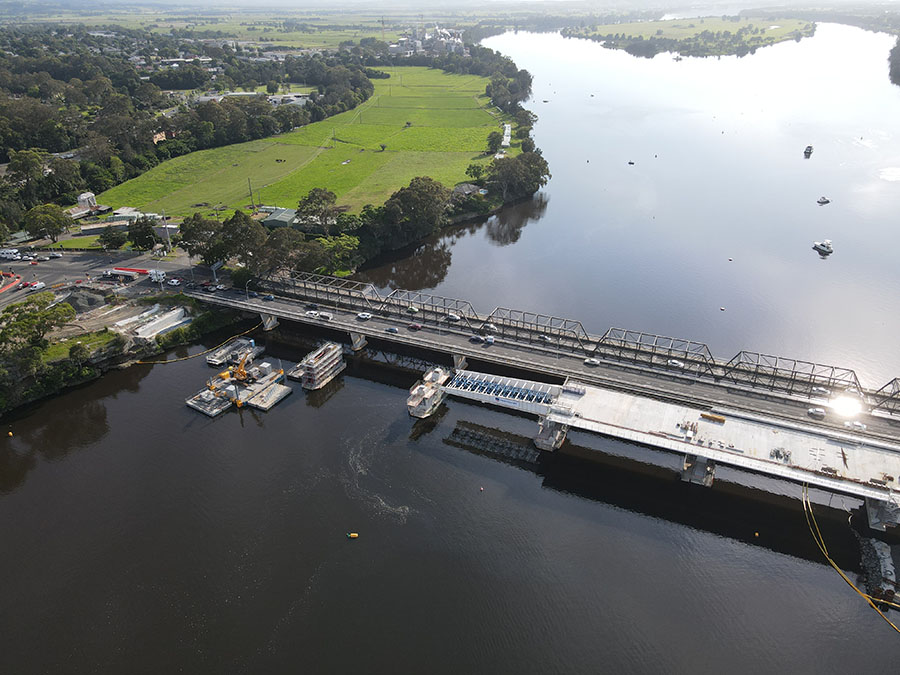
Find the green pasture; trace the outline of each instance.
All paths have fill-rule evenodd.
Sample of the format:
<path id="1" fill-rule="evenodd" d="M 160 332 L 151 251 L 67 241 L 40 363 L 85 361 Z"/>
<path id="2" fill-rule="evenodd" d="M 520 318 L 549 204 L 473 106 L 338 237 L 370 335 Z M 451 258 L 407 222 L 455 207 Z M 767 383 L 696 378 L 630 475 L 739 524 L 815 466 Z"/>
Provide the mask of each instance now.
<path id="1" fill-rule="evenodd" d="M 734 20 L 717 17 L 666 20 L 589 26 L 584 32 L 585 35 L 598 35 L 619 34 L 627 37 L 648 39 L 652 37 L 682 40 L 696 37 L 704 31 L 715 33 L 728 31 L 733 34 L 743 28 L 759 28 L 759 34 L 748 36 L 747 41 L 774 42 L 790 39 L 796 31 L 802 30 L 810 22 L 801 20 L 789 19 L 765 20 L 757 18 L 750 19 L 743 17 Z"/>
<path id="2" fill-rule="evenodd" d="M 209 206 L 224 204 L 230 209 L 249 206 L 248 177 L 254 189 L 254 202 L 292 208 L 312 187 L 324 187 L 338 194 L 339 203 L 357 211 L 366 203 L 379 204 L 414 177 L 428 175 L 451 187 L 466 180 L 465 170 L 471 162 L 487 163 L 491 159 L 483 154 L 489 132 L 500 129 L 501 116 L 487 111 L 489 100 L 483 94 L 487 79 L 453 74 L 422 67 L 391 68 L 391 79 L 376 81 L 376 92 L 367 102 L 352 110 L 282 135 L 256 141 L 196 152 L 163 163 L 146 173 L 99 195 L 98 200 L 113 207 L 130 206 L 181 217 L 197 211 L 209 213 Z"/>

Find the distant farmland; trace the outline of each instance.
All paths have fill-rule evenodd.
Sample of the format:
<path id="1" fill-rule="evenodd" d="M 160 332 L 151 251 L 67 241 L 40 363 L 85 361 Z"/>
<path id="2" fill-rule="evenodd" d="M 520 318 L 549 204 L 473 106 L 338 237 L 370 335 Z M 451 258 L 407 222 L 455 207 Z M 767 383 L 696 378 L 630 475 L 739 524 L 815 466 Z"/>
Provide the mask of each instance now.
<path id="1" fill-rule="evenodd" d="M 414 177 L 428 175 L 451 187 L 466 179 L 465 170 L 470 163 L 489 161 L 483 153 L 489 132 L 500 129 L 501 116 L 484 94 L 487 79 L 469 75 L 457 75 L 422 67 L 392 68 L 390 80 L 375 80 L 375 93 L 369 101 L 352 110 L 280 136 L 193 153 L 165 162 L 138 177 L 100 194 L 97 200 L 113 207 L 134 206 L 143 210 L 180 216 L 209 211 L 209 207 L 221 204 L 231 209 L 249 206 L 248 177 L 253 186 L 255 202 L 292 208 L 309 189 L 322 186 L 338 194 L 339 203 L 357 211 L 366 203 L 379 204 Z"/>

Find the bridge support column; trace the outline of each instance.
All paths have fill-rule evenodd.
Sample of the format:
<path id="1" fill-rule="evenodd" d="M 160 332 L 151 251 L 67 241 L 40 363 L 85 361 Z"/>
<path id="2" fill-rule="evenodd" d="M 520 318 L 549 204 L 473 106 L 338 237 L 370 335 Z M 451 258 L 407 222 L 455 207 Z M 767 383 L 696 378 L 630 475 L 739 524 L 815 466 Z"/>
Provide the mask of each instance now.
<path id="1" fill-rule="evenodd" d="M 707 487 L 711 487 L 713 483 L 715 471 L 715 463 L 711 460 L 693 455 L 685 455 L 681 477 L 682 481 L 700 485 Z"/>
<path id="2" fill-rule="evenodd" d="M 537 448 L 547 451 L 555 451 L 560 447 L 565 440 L 568 429 L 568 426 L 550 420 L 545 417 L 539 420 L 539 426 L 538 435 L 534 438 L 534 443 Z"/>
<path id="3" fill-rule="evenodd" d="M 466 357 L 461 355 L 454 354 L 453 357 L 454 369 L 458 370 L 467 369 L 467 364 Z"/>
<path id="4" fill-rule="evenodd" d="M 885 531 L 889 528 L 893 529 L 900 527 L 900 504 L 897 503 L 866 498 L 865 503 L 869 526 L 876 530 Z"/>
<path id="5" fill-rule="evenodd" d="M 367 340 L 365 335 L 361 333 L 351 332 L 349 333 L 351 340 L 351 347 L 354 352 L 359 351 L 364 348 L 367 344 Z"/>
<path id="6" fill-rule="evenodd" d="M 269 331 L 273 329 L 280 324 L 276 316 L 270 314 L 260 313 L 260 317 L 263 324 L 263 331 Z"/>

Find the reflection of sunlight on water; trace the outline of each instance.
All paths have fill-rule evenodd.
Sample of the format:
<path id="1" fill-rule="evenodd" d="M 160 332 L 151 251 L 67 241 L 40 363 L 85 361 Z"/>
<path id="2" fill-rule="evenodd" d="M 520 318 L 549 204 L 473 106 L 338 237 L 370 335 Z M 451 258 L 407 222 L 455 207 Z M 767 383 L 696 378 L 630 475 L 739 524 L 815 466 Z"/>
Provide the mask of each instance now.
<path id="1" fill-rule="evenodd" d="M 889 167 L 884 169 L 880 170 L 879 177 L 884 180 L 893 182 L 900 181 L 900 167 Z"/>
<path id="2" fill-rule="evenodd" d="M 848 396 L 841 396 L 831 400 L 830 405 L 834 412 L 840 416 L 845 417 L 854 417 L 860 414 L 862 407 L 860 400 L 856 398 Z"/>

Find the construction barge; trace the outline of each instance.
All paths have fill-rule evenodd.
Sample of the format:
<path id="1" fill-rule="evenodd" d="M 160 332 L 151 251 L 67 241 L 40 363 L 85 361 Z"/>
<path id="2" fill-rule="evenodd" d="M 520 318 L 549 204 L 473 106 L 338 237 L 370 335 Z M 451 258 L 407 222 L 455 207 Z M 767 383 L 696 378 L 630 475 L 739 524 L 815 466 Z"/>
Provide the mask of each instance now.
<path id="1" fill-rule="evenodd" d="M 250 340 L 251 345 L 244 345 L 245 351 L 237 366 L 232 366 L 216 375 L 207 382 L 207 387 L 185 401 L 188 406 L 211 417 L 215 417 L 234 405 L 240 408 L 246 406 L 265 411 L 272 408 L 292 391 L 290 387 L 284 385 L 285 375 L 283 368 L 274 368 L 270 362 L 264 362 L 257 366 L 248 366 L 258 348 Z"/>
<path id="2" fill-rule="evenodd" d="M 306 356 L 292 369 L 286 375 L 292 379 L 299 380 L 303 388 L 309 390 L 318 390 L 325 386 L 347 367 L 343 359 L 343 348 L 339 343 L 327 342 Z"/>

